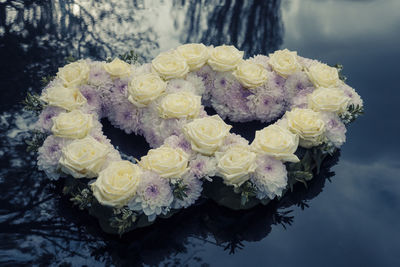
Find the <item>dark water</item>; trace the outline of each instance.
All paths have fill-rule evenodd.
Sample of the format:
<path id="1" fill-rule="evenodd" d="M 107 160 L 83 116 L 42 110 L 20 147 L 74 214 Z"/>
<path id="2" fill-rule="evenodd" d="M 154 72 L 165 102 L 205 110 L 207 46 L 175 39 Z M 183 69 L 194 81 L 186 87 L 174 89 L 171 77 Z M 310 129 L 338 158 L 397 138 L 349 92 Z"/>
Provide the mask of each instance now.
<path id="1" fill-rule="evenodd" d="M 34 265 L 53 266 L 132 266 L 137 265 L 222 266 L 400 266 L 400 156 L 400 124 L 398 103 L 400 99 L 400 0 L 326 0 L 238 1 L 231 0 L 175 1 L 138 1 L 106 0 L 66 1 L 0 0 L 0 128 L 1 134 L 0 169 L 0 266 Z M 308 190 L 301 187 L 280 202 L 245 212 L 233 212 L 218 207 L 212 203 L 204 203 L 145 229 L 139 230 L 120 238 L 103 234 L 95 219 L 80 211 L 61 195 L 62 183 L 50 184 L 41 173 L 35 170 L 35 156 L 25 152 L 24 140 L 32 123 L 32 116 L 22 110 L 20 103 L 27 91 L 40 92 L 42 76 L 54 74 L 67 55 L 102 59 L 134 49 L 141 55 L 143 61 L 149 60 L 159 52 L 187 42 L 202 42 L 209 44 L 231 43 L 245 51 L 246 55 L 265 54 L 282 47 L 298 51 L 300 55 L 321 60 L 330 64 L 342 63 L 349 82 L 365 100 L 366 114 L 350 126 L 338 163 L 315 179 Z M 144 154 L 143 139 L 128 136 L 108 126 L 107 135 L 128 154 Z M 261 125 L 254 123 L 251 132 Z"/>

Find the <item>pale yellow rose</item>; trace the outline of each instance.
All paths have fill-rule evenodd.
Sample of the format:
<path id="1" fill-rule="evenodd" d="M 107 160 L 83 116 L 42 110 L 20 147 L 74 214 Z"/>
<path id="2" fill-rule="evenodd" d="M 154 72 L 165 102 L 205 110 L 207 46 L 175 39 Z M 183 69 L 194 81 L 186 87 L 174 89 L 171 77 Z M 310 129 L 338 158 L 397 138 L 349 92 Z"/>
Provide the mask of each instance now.
<path id="1" fill-rule="evenodd" d="M 316 111 L 322 111 L 340 113 L 345 112 L 347 108 L 350 98 L 344 94 L 343 90 L 336 88 L 321 88 L 316 89 L 313 93 L 308 96 L 308 107 Z"/>
<path id="2" fill-rule="evenodd" d="M 300 146 L 307 148 L 321 144 L 324 140 L 325 124 L 321 117 L 321 114 L 310 109 L 304 109 L 296 108 L 291 111 L 286 113 L 287 123 L 289 130 L 296 134 L 300 136 Z"/>
<path id="3" fill-rule="evenodd" d="M 61 80 L 64 86 L 69 87 L 75 87 L 87 82 L 89 74 L 90 69 L 88 65 L 85 61 L 76 61 L 58 69 L 57 77 Z"/>
<path id="4" fill-rule="evenodd" d="M 205 155 L 211 156 L 222 144 L 225 138 L 228 134 L 232 126 L 226 124 L 218 115 L 201 118 L 196 119 L 191 122 L 186 124 L 183 128 L 183 131 L 187 139 L 191 142 L 191 146 L 193 150 Z"/>
<path id="5" fill-rule="evenodd" d="M 121 78 L 130 76 L 132 73 L 132 69 L 131 65 L 123 61 L 118 58 L 115 58 L 112 62 L 106 63 L 104 65 L 104 69 L 114 78 Z"/>
<path id="6" fill-rule="evenodd" d="M 112 162 L 105 169 L 100 172 L 98 177 L 95 182 L 91 184 L 93 194 L 101 204 L 119 208 L 125 205 L 131 199 L 135 196 L 138 185 L 141 179 L 142 172 L 139 166 L 128 161 L 122 160 Z"/>
<path id="7" fill-rule="evenodd" d="M 234 70 L 238 64 L 242 61 L 244 53 L 233 46 L 221 45 L 223 46 L 218 46 L 214 48 L 210 49 L 210 58 L 208 59 L 208 63 L 211 67 L 213 70 L 222 72 Z"/>
<path id="8" fill-rule="evenodd" d="M 149 150 L 147 155 L 142 157 L 139 164 L 143 169 L 151 170 L 157 173 L 163 178 L 179 178 L 183 176 L 188 170 L 188 165 L 189 155 L 179 148 L 172 148 L 168 146 L 164 145 L 156 149 Z"/>
<path id="9" fill-rule="evenodd" d="M 75 109 L 81 106 L 86 103 L 86 99 L 77 88 L 71 88 L 65 87 L 61 85 L 57 85 L 47 89 L 45 93 L 40 98 L 50 106 L 55 106 L 63 108 L 70 111 Z"/>
<path id="10" fill-rule="evenodd" d="M 76 178 L 81 178 L 85 177 L 90 178 L 96 177 L 104 164 L 107 156 L 111 149 L 106 145 L 99 142 L 92 137 L 88 136 L 82 139 L 77 139 L 62 149 L 62 155 L 59 161 L 61 169 L 64 173 L 69 174 Z"/>
<path id="11" fill-rule="evenodd" d="M 275 71 L 281 76 L 286 78 L 288 76 L 296 72 L 301 70 L 301 66 L 298 60 L 297 52 L 295 51 L 290 51 L 287 49 L 283 49 L 285 50 L 278 50 L 274 52 L 275 53 L 269 55 L 269 59 L 268 63 L 272 68 Z"/>
<path id="12" fill-rule="evenodd" d="M 279 160 L 291 162 L 297 162 L 299 161 L 298 157 L 294 154 L 297 149 L 299 142 L 299 137 L 291 132 L 287 129 L 275 124 L 273 124 L 261 130 L 256 132 L 255 138 L 251 145 L 252 148 L 256 153 L 269 155 Z"/>
<path id="13" fill-rule="evenodd" d="M 233 71 L 233 74 L 240 83 L 245 87 L 249 89 L 252 89 L 261 86 L 267 81 L 268 77 L 268 73 L 266 69 L 262 66 L 258 64 L 248 61 L 241 61 L 243 62 L 239 63 L 235 71 Z"/>
<path id="14" fill-rule="evenodd" d="M 152 60 L 152 67 L 153 71 L 159 75 L 159 76 L 165 80 L 176 78 L 183 78 L 189 71 L 189 66 L 185 58 L 181 56 L 176 52 L 164 52 L 159 54 L 156 58 Z"/>
<path id="15" fill-rule="evenodd" d="M 225 184 L 230 185 L 237 187 L 241 185 L 245 182 L 250 178 L 250 174 L 254 172 L 257 166 L 256 163 L 256 153 L 252 152 L 249 146 L 234 146 L 223 152 L 216 152 L 215 154 L 218 162 L 217 167 L 217 174 L 223 178 Z"/>
<path id="16" fill-rule="evenodd" d="M 129 83 L 128 88 L 128 100 L 132 103 L 138 107 L 144 107 L 148 105 L 152 101 L 159 97 L 165 90 L 167 84 L 156 74 L 149 73 L 147 74 L 143 74 L 136 77 Z"/>
<path id="17" fill-rule="evenodd" d="M 78 110 L 74 110 L 67 113 L 61 113 L 56 117 L 52 118 L 53 122 L 52 131 L 54 135 L 59 137 L 77 139 L 84 138 L 89 133 L 93 126 L 93 114 L 85 114 Z"/>
<path id="18" fill-rule="evenodd" d="M 309 78 L 316 88 L 317 87 L 323 87 L 327 88 L 332 87 L 336 87 L 339 83 L 339 79 L 338 70 L 335 68 L 322 63 L 313 63 L 306 72 Z"/>
<path id="19" fill-rule="evenodd" d="M 178 54 L 184 58 L 189 66 L 191 72 L 192 71 L 197 70 L 203 66 L 207 61 L 209 56 L 208 53 L 208 48 L 203 44 L 196 44 L 190 43 L 192 44 L 187 44 L 179 46 L 176 50 Z"/>
<path id="20" fill-rule="evenodd" d="M 172 93 L 164 96 L 159 104 L 158 109 L 160 117 L 167 119 L 168 118 L 193 118 L 198 116 L 201 106 L 201 96 L 196 95 L 192 93 L 186 92 L 179 92 L 177 93 Z"/>

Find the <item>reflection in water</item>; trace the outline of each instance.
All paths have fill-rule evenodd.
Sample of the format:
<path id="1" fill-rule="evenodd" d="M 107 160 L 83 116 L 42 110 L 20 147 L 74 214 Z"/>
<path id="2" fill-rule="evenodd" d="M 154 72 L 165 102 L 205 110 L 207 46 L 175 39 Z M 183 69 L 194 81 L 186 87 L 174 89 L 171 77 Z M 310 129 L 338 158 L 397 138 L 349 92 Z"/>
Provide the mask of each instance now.
<path id="1" fill-rule="evenodd" d="M 195 42 L 196 43 L 201 42 L 208 45 L 232 44 L 241 50 L 245 51 L 247 56 L 251 56 L 259 54 L 266 54 L 279 48 L 282 43 L 283 30 L 283 26 L 280 15 L 280 0 L 265 1 L 265 0 L 244 1 L 232 0 L 204 0 L 198 1 L 178 0 L 174 0 L 174 7 L 173 12 L 178 28 L 182 28 L 181 32 L 188 33 L 181 35 L 181 43 Z"/>
<path id="2" fill-rule="evenodd" d="M 154 18 L 165 11 L 149 9 L 155 3 L 146 1 L 33 1 L 11 0 L 0 4 L 0 41 L 1 71 L 8 79 L 0 79 L 1 88 L 15 88 L 5 92 L 1 100 L 1 108 L 8 111 L 0 114 L 0 196 L 0 262 L 12 266 L 26 264 L 58 265 L 65 263 L 76 265 L 130 265 L 143 263 L 153 265 L 165 264 L 176 265 L 201 264 L 208 265 L 198 255 L 203 245 L 210 243 L 232 254 L 243 248 L 246 242 L 254 242 L 264 239 L 271 231 L 273 225 L 289 226 L 294 220 L 289 209 L 294 205 L 307 208 L 308 201 L 318 195 L 324 186 L 325 179 L 333 175 L 328 169 L 338 158 L 332 158 L 321 175 L 312 182 L 308 190 L 298 186 L 296 191 L 266 207 L 261 206 L 248 211 L 234 212 L 205 201 L 166 220 L 161 220 L 149 227 L 132 232 L 120 238 L 103 233 L 94 218 L 72 206 L 68 199 L 61 196 L 62 183 L 49 183 L 42 173 L 36 170 L 34 154 L 26 154 L 24 141 L 29 135 L 28 130 L 32 128 L 33 116 L 13 104 L 24 96 L 28 88 L 37 92 L 40 87 L 40 77 L 55 73 L 56 68 L 64 63 L 64 58 L 71 53 L 76 57 L 90 57 L 98 59 L 124 52 L 134 47 L 144 59 L 149 59 L 153 49 L 158 47 L 159 30 L 155 29 Z M 268 52 L 275 49 L 281 44 L 283 27 L 280 20 L 279 1 L 213 1 L 209 0 L 193 2 L 181 0 L 173 2 L 172 14 L 181 42 L 202 42 L 216 45 L 224 43 L 234 44 L 249 55 Z"/>
<path id="3" fill-rule="evenodd" d="M 33 117 L 29 113 L 17 111 L 15 115 L 3 114 L 1 118 L 1 164 L 10 165 L 11 169 L 6 169 L 2 166 L 0 185 L 0 238 L 7 241 L 1 243 L 2 258 L 0 262 L 6 262 L 10 264 L 59 264 L 69 262 L 94 265 L 101 264 L 123 266 L 134 263 L 155 265 L 164 264 L 183 265 L 191 263 L 201 264 L 202 260 L 197 254 L 202 244 L 211 243 L 230 254 L 233 254 L 244 247 L 245 242 L 255 242 L 263 239 L 272 231 L 272 225 L 290 226 L 294 219 L 290 209 L 295 205 L 305 209 L 309 206 L 308 202 L 322 192 L 326 179 L 334 175 L 329 169 L 337 162 L 338 154 L 326 161 L 322 172 L 309 185 L 308 191 L 300 184 L 294 192 L 267 206 L 260 206 L 247 211 L 231 211 L 204 200 L 197 206 L 181 212 L 166 220 L 160 220 L 150 227 L 131 232 L 121 238 L 103 233 L 96 219 L 72 206 L 68 199 L 60 195 L 63 182 L 49 183 L 43 174 L 36 170 L 34 157 L 25 153 L 23 140 L 27 137 Z"/>

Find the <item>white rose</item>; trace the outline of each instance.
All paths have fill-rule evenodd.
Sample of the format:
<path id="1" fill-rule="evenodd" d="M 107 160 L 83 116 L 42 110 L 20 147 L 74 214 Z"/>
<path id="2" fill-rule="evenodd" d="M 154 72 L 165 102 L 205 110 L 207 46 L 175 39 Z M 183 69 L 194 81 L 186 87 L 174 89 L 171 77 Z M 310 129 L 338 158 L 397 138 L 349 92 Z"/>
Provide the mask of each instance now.
<path id="1" fill-rule="evenodd" d="M 168 146 L 164 145 L 156 149 L 149 150 L 147 155 L 142 157 L 139 164 L 142 168 L 154 171 L 164 178 L 179 178 L 183 176 L 188 170 L 188 165 L 189 155 L 179 148 L 172 148 Z"/>
<path id="2" fill-rule="evenodd" d="M 81 178 L 85 177 L 90 178 L 96 177 L 100 170 L 103 165 L 110 150 L 108 146 L 99 142 L 92 137 L 88 135 L 86 138 L 80 139 L 75 140 L 71 143 L 62 149 L 62 155 L 59 161 L 59 163 L 63 172 L 71 175 L 76 178 Z"/>
<path id="3" fill-rule="evenodd" d="M 201 96 L 195 95 L 193 93 L 185 92 L 179 92 L 175 93 L 169 94 L 163 97 L 158 107 L 160 117 L 165 118 L 193 118 L 198 116 L 201 106 Z"/>
<path id="4" fill-rule="evenodd" d="M 224 180 L 224 184 L 231 185 L 237 187 L 241 185 L 249 179 L 251 173 L 253 173 L 257 167 L 256 162 L 256 153 L 252 152 L 249 146 L 235 146 L 230 148 L 225 152 L 216 152 L 216 157 L 218 161 L 217 168 L 217 175 L 221 176 Z"/>
<path id="5" fill-rule="evenodd" d="M 140 181 L 142 172 L 139 166 L 128 161 L 123 160 L 121 161 L 115 161 L 111 163 L 105 169 L 100 172 L 98 177 L 95 182 L 91 184 L 93 194 L 101 204 L 116 207 L 123 207 L 136 193 L 137 188 Z"/>
<path id="6" fill-rule="evenodd" d="M 339 78 L 338 71 L 336 68 L 328 66 L 328 65 L 321 63 L 318 62 L 311 65 L 306 72 L 308 76 L 311 81 L 315 86 L 316 87 L 323 87 L 327 88 L 332 87 L 336 87 L 339 83 Z"/>
<path id="7" fill-rule="evenodd" d="M 269 59 L 268 63 L 272 68 L 275 71 L 281 76 L 286 78 L 288 76 L 300 70 L 301 70 L 301 66 L 298 60 L 297 52 L 295 51 L 290 51 L 287 49 L 283 49 L 285 50 L 278 50 L 274 52 L 275 53 L 269 55 Z"/>
<path id="8" fill-rule="evenodd" d="M 222 144 L 225 138 L 228 134 L 232 126 L 226 124 L 218 115 L 200 118 L 194 120 L 183 127 L 183 131 L 187 139 L 191 142 L 191 146 L 193 150 L 205 155 L 211 156 Z"/>
<path id="9" fill-rule="evenodd" d="M 296 134 L 298 134 L 300 138 L 300 146 L 307 148 L 318 145 L 322 143 L 324 138 L 325 124 L 321 117 L 321 114 L 310 109 L 304 109 L 296 108 L 291 111 L 286 113 L 287 123 L 289 130 Z"/>
<path id="10" fill-rule="evenodd" d="M 149 74 L 144 74 L 136 77 L 129 83 L 128 88 L 128 100 L 132 103 L 138 107 L 143 107 L 148 105 L 152 101 L 159 97 L 165 90 L 166 84 L 159 76 L 151 73 L 147 73 Z"/>
<path id="11" fill-rule="evenodd" d="M 71 88 L 65 87 L 61 85 L 57 85 L 47 89 L 45 93 L 41 97 L 42 100 L 47 103 L 51 106 L 55 106 L 63 108 L 70 111 L 75 109 L 81 106 L 86 103 L 86 99 L 77 88 Z"/>
<path id="12" fill-rule="evenodd" d="M 89 72 L 89 68 L 88 64 L 84 61 L 76 61 L 58 69 L 57 77 L 62 81 L 64 86 L 69 87 L 73 87 L 78 86 L 84 83 L 88 80 Z"/>
<path id="13" fill-rule="evenodd" d="M 238 64 L 242 61 L 244 53 L 233 46 L 222 45 L 211 49 L 210 54 L 210 58 L 208 59 L 208 63 L 211 67 L 213 70 L 222 72 L 234 70 Z"/>
<path id="14" fill-rule="evenodd" d="M 256 132 L 255 138 L 251 145 L 252 149 L 256 152 L 260 154 L 265 154 L 273 157 L 279 160 L 293 162 L 297 162 L 299 161 L 298 157 L 294 154 L 297 149 L 299 141 L 299 137 L 288 130 L 287 129 L 275 124 L 273 124 L 261 130 Z"/>
<path id="15" fill-rule="evenodd" d="M 118 58 L 115 58 L 112 62 L 104 64 L 104 69 L 114 78 L 120 78 L 130 76 L 132 72 L 132 68 L 131 65 L 123 61 Z"/>
<path id="16" fill-rule="evenodd" d="M 350 98 L 345 95 L 343 91 L 337 88 L 321 88 L 316 89 L 313 93 L 308 96 L 308 107 L 316 111 L 324 111 L 328 112 L 341 113 L 346 111 Z"/>
<path id="17" fill-rule="evenodd" d="M 186 59 L 175 52 L 164 52 L 159 54 L 156 58 L 152 60 L 152 67 L 153 71 L 157 73 L 162 78 L 165 80 L 176 78 L 183 78 L 189 71 L 189 67 Z"/>
<path id="18" fill-rule="evenodd" d="M 52 118 L 53 122 L 52 131 L 54 135 L 65 138 L 69 138 L 78 139 L 83 138 L 89 133 L 93 126 L 93 114 L 85 114 L 78 110 L 74 110 L 67 113 L 62 113 L 57 116 Z"/>
<path id="19" fill-rule="evenodd" d="M 184 58 L 189 66 L 190 70 L 191 71 L 200 69 L 207 61 L 209 56 L 208 53 L 208 49 L 205 45 L 200 43 L 201 44 L 187 44 L 179 46 L 176 50 L 178 54 Z"/>
<path id="20" fill-rule="evenodd" d="M 233 74 L 240 83 L 245 87 L 249 89 L 252 89 L 261 86 L 267 81 L 268 77 L 268 73 L 266 69 L 260 65 L 249 61 L 242 61 L 237 67 Z"/>

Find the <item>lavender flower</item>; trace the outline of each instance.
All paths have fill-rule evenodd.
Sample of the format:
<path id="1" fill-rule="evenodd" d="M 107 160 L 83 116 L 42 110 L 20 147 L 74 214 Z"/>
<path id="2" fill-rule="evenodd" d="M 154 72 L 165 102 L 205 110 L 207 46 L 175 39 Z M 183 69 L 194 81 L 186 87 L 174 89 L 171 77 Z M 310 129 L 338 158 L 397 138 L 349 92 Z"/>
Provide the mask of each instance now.
<path id="1" fill-rule="evenodd" d="M 294 97 L 300 92 L 306 89 L 313 87 L 313 85 L 306 74 L 303 72 L 296 72 L 288 77 L 285 83 L 285 89 L 288 94 L 288 98 L 289 102 L 292 102 L 293 97 Z"/>
<path id="2" fill-rule="evenodd" d="M 52 118 L 58 116 L 61 112 L 65 112 L 65 110 L 61 108 L 52 106 L 46 106 L 42 111 L 37 122 L 36 123 L 36 128 L 43 132 L 51 132 L 51 129 L 53 125 L 53 121 Z"/>
<path id="3" fill-rule="evenodd" d="M 212 157 L 204 156 L 200 154 L 196 154 L 195 158 L 193 159 L 189 162 L 190 172 L 194 176 L 199 179 L 204 177 L 205 178 L 215 176 L 216 172 L 216 169 L 217 161 L 215 157 Z"/>
<path id="4" fill-rule="evenodd" d="M 95 86 L 100 87 L 105 86 L 103 85 L 110 84 L 111 82 L 111 78 L 110 76 L 105 70 L 102 62 L 97 62 L 93 64 L 91 64 L 90 69 L 88 80 L 88 83 Z"/>
<path id="5" fill-rule="evenodd" d="M 139 109 L 129 102 L 124 102 L 117 105 L 112 106 L 112 110 L 109 114 L 108 118 L 113 125 L 123 130 L 128 134 L 133 133 L 138 133 L 140 126 L 140 119 L 141 113 Z"/>
<path id="6" fill-rule="evenodd" d="M 38 165 L 38 169 L 45 172 L 49 179 L 53 180 L 57 180 L 61 174 L 58 170 L 58 163 L 61 156 L 61 151 L 64 146 L 69 142 L 62 138 L 56 137 L 51 135 L 46 138 L 43 144 L 38 151 L 38 159 L 37 163 Z"/>
<path id="7" fill-rule="evenodd" d="M 87 103 L 90 107 L 90 110 L 94 113 L 95 113 L 100 117 L 102 117 L 102 101 L 100 93 L 102 93 L 93 87 L 88 85 L 84 85 L 80 87 L 80 91 L 87 101 Z"/>
<path id="8" fill-rule="evenodd" d="M 332 144 L 336 147 L 339 148 L 345 143 L 346 139 L 346 127 L 337 115 L 333 113 L 324 113 L 323 112 L 322 117 L 325 123 L 325 135 L 328 140 L 328 142 Z"/>
<path id="9" fill-rule="evenodd" d="M 262 199 L 266 197 L 272 199 L 276 196 L 281 196 L 283 191 L 287 185 L 287 171 L 285 165 L 280 161 L 268 156 L 259 156 L 256 161 L 257 163 L 257 168 L 255 174 L 251 178 L 251 182 L 255 185 L 258 190 L 257 193 L 257 198 Z"/>
<path id="10" fill-rule="evenodd" d="M 142 178 L 138 186 L 137 192 L 135 197 L 131 201 L 128 205 L 130 209 L 134 210 L 139 211 L 143 210 L 144 214 L 148 216 L 149 221 L 154 221 L 157 215 L 166 214 L 169 210 L 173 200 L 173 196 L 171 188 L 167 179 L 163 179 L 159 176 L 152 172 L 147 171 L 143 173 Z"/>

